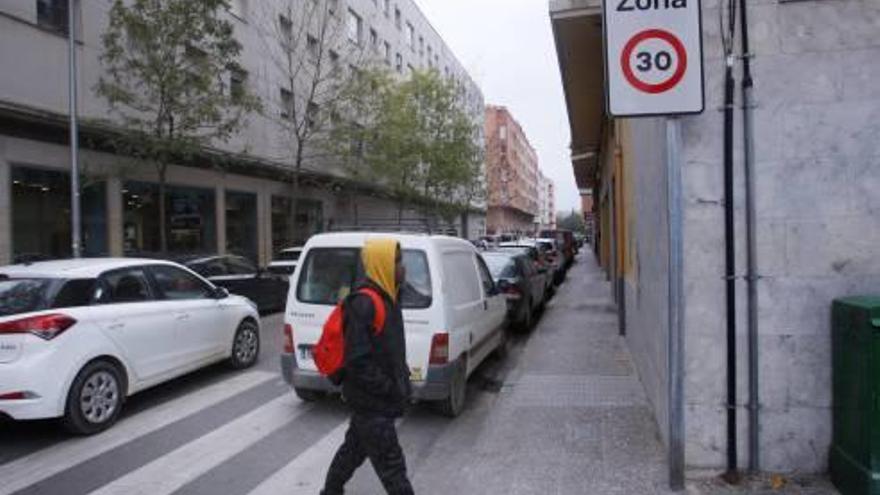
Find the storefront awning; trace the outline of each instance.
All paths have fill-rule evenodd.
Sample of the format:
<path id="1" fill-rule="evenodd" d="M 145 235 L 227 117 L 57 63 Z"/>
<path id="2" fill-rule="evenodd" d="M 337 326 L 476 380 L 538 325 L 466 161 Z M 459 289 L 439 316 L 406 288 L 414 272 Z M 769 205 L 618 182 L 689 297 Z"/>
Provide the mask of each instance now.
<path id="1" fill-rule="evenodd" d="M 550 13 L 568 111 L 572 140 L 571 144 L 572 162 L 578 188 L 589 189 L 594 185 L 602 139 L 602 130 L 605 122 L 604 103 L 604 78 L 601 0 L 551 0 Z"/>

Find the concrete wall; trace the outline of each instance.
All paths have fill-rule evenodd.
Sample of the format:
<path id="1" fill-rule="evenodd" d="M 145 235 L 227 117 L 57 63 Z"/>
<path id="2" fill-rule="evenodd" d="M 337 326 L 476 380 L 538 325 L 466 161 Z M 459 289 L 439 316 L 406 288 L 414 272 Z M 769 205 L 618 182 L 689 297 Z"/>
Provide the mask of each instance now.
<path id="1" fill-rule="evenodd" d="M 749 2 L 756 85 L 756 162 L 758 222 L 760 359 L 761 445 L 763 469 L 773 471 L 825 471 L 831 434 L 830 303 L 834 297 L 880 292 L 880 193 L 880 68 L 879 3 L 871 0 L 778 3 L 766 0 Z M 725 323 L 722 138 L 722 61 L 717 19 L 717 0 L 704 3 L 704 30 L 707 94 L 706 113 L 683 119 L 685 200 L 686 380 L 687 463 L 690 467 L 721 468 L 725 460 Z M 744 282 L 738 282 L 738 405 L 741 463 L 746 463 L 746 323 Z M 744 273 L 745 258 L 740 114 L 737 110 L 736 134 L 737 273 Z"/>
<path id="2" fill-rule="evenodd" d="M 659 428 L 665 443 L 668 434 L 667 357 L 668 327 L 668 244 L 665 183 L 666 155 L 665 123 L 663 119 L 634 119 L 626 122 L 622 138 L 625 166 L 633 172 L 631 208 L 625 222 L 629 223 L 631 245 L 625 250 L 631 259 L 624 280 L 627 327 L 626 340 L 654 411 Z"/>

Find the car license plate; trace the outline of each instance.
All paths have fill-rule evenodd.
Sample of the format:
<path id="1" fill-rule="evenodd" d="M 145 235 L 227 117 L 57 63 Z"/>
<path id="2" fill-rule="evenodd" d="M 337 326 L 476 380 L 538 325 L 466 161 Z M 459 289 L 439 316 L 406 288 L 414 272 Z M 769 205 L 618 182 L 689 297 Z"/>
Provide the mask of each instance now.
<path id="1" fill-rule="evenodd" d="M 299 346 L 299 350 L 300 358 L 304 360 L 313 360 L 313 345 L 308 345 L 304 344 Z"/>

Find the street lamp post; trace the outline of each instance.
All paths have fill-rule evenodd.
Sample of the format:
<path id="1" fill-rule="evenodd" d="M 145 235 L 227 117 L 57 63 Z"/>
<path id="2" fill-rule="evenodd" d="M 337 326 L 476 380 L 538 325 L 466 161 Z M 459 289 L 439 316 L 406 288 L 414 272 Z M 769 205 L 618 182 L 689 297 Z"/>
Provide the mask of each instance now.
<path id="1" fill-rule="evenodd" d="M 82 257 L 81 228 L 81 210 L 78 153 L 77 90 L 76 30 L 75 0 L 68 0 L 68 28 L 69 62 L 69 118 L 70 140 L 71 178 L 71 230 L 72 254 L 74 258 Z"/>

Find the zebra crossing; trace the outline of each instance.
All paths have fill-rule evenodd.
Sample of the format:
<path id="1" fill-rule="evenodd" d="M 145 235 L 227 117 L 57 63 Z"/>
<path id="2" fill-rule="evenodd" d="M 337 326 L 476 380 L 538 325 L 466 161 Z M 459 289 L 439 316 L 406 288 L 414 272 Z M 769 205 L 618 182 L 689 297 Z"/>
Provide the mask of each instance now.
<path id="1" fill-rule="evenodd" d="M 347 409 L 336 401 L 305 403 L 296 398 L 275 372 L 253 369 L 123 418 L 111 429 L 96 436 L 66 439 L 59 443 L 0 465 L 0 495 L 76 494 L 113 495 L 218 494 L 264 495 L 284 493 L 305 494 L 318 493 L 328 466 L 347 429 Z M 350 493 L 382 493 L 379 482 L 368 467 L 353 481 Z M 402 442 L 413 446 L 441 432 L 443 428 L 411 428 L 407 434 L 401 433 Z M 427 424 L 447 424 L 434 419 Z"/>

